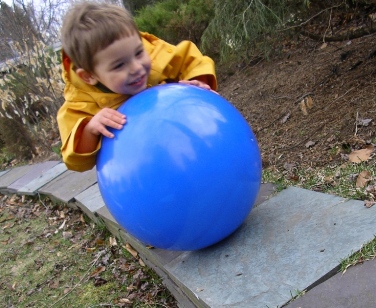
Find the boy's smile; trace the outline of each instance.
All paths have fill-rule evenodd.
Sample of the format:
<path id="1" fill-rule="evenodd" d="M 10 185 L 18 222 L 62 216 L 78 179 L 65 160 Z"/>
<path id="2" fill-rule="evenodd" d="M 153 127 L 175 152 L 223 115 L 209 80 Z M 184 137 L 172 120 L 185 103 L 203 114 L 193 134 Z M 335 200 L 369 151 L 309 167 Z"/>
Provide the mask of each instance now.
<path id="1" fill-rule="evenodd" d="M 151 66 L 151 61 L 149 55 L 144 49 L 143 44 L 137 32 L 134 35 L 117 40 L 104 49 L 96 53 L 94 57 L 94 61 L 95 65 L 94 72 L 91 76 L 90 84 L 94 85 L 99 82 L 115 93 L 133 95 L 138 93 L 147 87 L 147 81 Z"/>

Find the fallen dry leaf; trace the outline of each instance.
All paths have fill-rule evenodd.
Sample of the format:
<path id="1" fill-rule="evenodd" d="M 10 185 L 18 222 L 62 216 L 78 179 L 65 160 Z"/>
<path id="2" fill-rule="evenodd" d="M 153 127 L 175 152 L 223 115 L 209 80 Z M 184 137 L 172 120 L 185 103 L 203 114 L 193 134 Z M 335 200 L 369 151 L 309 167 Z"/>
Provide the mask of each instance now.
<path id="1" fill-rule="evenodd" d="M 9 229 L 7 228 L 11 228 L 15 225 L 13 222 L 12 224 L 8 224 L 3 227 L 2 226 L 2 230 Z"/>
<path id="2" fill-rule="evenodd" d="M 80 216 L 80 220 L 82 223 L 86 223 L 85 219 L 82 213 Z"/>
<path id="3" fill-rule="evenodd" d="M 52 281 L 47 285 L 52 289 L 57 289 L 59 286 L 59 280 L 54 280 Z"/>
<path id="4" fill-rule="evenodd" d="M 100 247 L 105 246 L 105 241 L 102 239 L 98 238 L 97 240 L 96 238 L 95 245 Z"/>
<path id="5" fill-rule="evenodd" d="M 371 179 L 371 175 L 369 171 L 365 170 L 358 175 L 356 182 L 356 187 L 358 188 L 362 188 L 366 186 Z"/>
<path id="6" fill-rule="evenodd" d="M 373 14 L 369 14 L 368 16 L 374 23 L 376 20 L 376 13 L 371 13 Z"/>
<path id="7" fill-rule="evenodd" d="M 366 190 L 367 193 L 370 193 L 375 194 L 376 192 L 376 184 L 372 184 L 374 185 L 370 184 L 372 185 L 367 186 L 365 190 Z"/>
<path id="8" fill-rule="evenodd" d="M 336 184 L 335 180 L 331 177 L 330 176 L 326 176 L 325 178 L 324 176 L 324 183 L 327 185 L 334 186 Z"/>
<path id="9" fill-rule="evenodd" d="M 312 141 L 308 141 L 305 145 L 306 148 L 310 148 L 314 146 L 316 143 L 317 142 Z"/>
<path id="10" fill-rule="evenodd" d="M 364 206 L 368 208 L 372 207 L 375 203 L 375 201 L 373 200 L 365 200 L 364 202 Z"/>
<path id="11" fill-rule="evenodd" d="M 299 104 L 300 108 L 304 115 L 308 115 L 308 109 L 311 109 L 313 106 L 313 99 L 309 96 L 308 96 L 301 100 Z"/>
<path id="12" fill-rule="evenodd" d="M 127 245 L 123 246 L 135 259 L 136 257 L 137 259 L 138 255 L 137 251 L 134 250 L 132 246 L 127 243 L 125 244 Z"/>
<path id="13" fill-rule="evenodd" d="M 101 286 L 107 283 L 108 282 L 107 280 L 100 277 L 96 277 L 94 281 L 94 286 L 97 287 Z"/>
<path id="14" fill-rule="evenodd" d="M 66 220 L 63 221 L 63 222 L 55 232 L 56 235 L 59 231 L 60 230 L 64 228 L 66 223 Z"/>
<path id="15" fill-rule="evenodd" d="M 367 161 L 370 157 L 374 150 L 374 146 L 370 145 L 363 149 L 354 151 L 349 154 L 349 161 L 353 162 L 354 163 L 359 163 L 363 161 Z"/>
<path id="16" fill-rule="evenodd" d="M 62 234 L 63 238 L 67 240 L 73 237 L 72 233 L 70 232 L 65 232 L 65 230 Z"/>
<path id="17" fill-rule="evenodd" d="M 113 246 L 117 246 L 117 242 L 115 237 L 109 237 L 109 243 L 111 247 Z"/>
<path id="18" fill-rule="evenodd" d="M 93 277 L 95 277 L 106 270 L 106 267 L 104 266 L 100 266 L 96 268 L 90 275 L 91 279 Z"/>
<path id="19" fill-rule="evenodd" d="M 132 304 L 132 301 L 126 298 L 121 298 L 119 301 L 119 303 L 130 304 Z"/>
<path id="20" fill-rule="evenodd" d="M 372 119 L 358 119 L 357 121 L 357 125 L 366 126 L 367 126 L 371 123 Z"/>
<path id="21" fill-rule="evenodd" d="M 299 105 L 301 110 L 303 113 L 303 114 L 307 116 L 308 114 L 307 108 L 305 103 L 304 100 L 302 100 Z"/>
<path id="22" fill-rule="evenodd" d="M 139 260 L 139 264 L 143 267 L 145 267 L 145 265 L 144 261 L 140 258 Z"/>
<path id="23" fill-rule="evenodd" d="M 0 219 L 0 223 L 10 220 L 14 219 L 16 217 L 13 215 L 11 215 L 7 217 L 3 217 Z"/>
<path id="24" fill-rule="evenodd" d="M 1 244 L 6 245 L 10 243 L 11 239 L 11 238 L 10 236 L 7 240 L 3 241 L 0 242 Z"/>
<path id="25" fill-rule="evenodd" d="M 325 42 L 320 46 L 320 49 L 325 49 L 326 48 L 328 44 Z"/>
<path id="26" fill-rule="evenodd" d="M 283 124 L 290 118 L 291 114 L 289 111 L 281 120 L 280 123 Z"/>
<path id="27" fill-rule="evenodd" d="M 27 239 L 26 241 L 22 243 L 23 247 L 25 245 L 26 246 L 30 246 L 34 244 L 34 239 Z"/>
<path id="28" fill-rule="evenodd" d="M 305 100 L 304 98 L 306 106 L 310 109 L 313 107 L 313 98 L 312 100 L 311 96 L 307 96 L 306 98 L 305 96 Z"/>

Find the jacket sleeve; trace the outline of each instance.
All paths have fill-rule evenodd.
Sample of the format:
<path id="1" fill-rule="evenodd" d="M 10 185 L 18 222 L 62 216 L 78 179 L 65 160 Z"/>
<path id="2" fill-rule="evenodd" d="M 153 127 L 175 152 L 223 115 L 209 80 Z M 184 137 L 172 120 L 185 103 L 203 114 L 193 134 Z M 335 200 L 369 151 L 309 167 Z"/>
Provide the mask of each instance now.
<path id="1" fill-rule="evenodd" d="M 80 140 L 82 134 L 82 130 L 87 123 L 92 117 L 92 115 L 88 113 L 86 114 L 81 111 L 79 106 L 75 106 L 72 108 L 73 103 L 65 102 L 58 112 L 57 119 L 62 142 L 61 152 L 64 162 L 69 170 L 83 172 L 92 169 L 96 163 L 96 156 L 101 146 L 101 142 L 98 143 L 96 150 L 90 153 L 77 153 L 75 150 L 77 145 Z"/>
<path id="2" fill-rule="evenodd" d="M 150 85 L 151 86 L 168 81 L 190 80 L 200 76 L 204 76 L 207 78 L 209 85 L 213 90 L 217 90 L 217 82 L 214 62 L 211 58 L 204 56 L 193 42 L 189 41 L 183 41 L 177 45 L 170 44 L 150 34 L 141 32 L 145 48 L 151 57 L 152 65 L 151 73 L 149 77 Z"/>
<path id="3" fill-rule="evenodd" d="M 180 69 L 179 80 L 190 80 L 196 77 L 201 76 L 207 76 L 208 83 L 212 90 L 217 90 L 217 80 L 216 78 L 214 61 L 207 56 L 202 55 L 202 54 L 199 50 L 195 44 L 189 41 L 184 41 L 176 46 L 176 56 L 173 60 L 172 64 L 173 66 L 175 61 L 180 62 L 180 63 L 177 63 L 178 68 L 180 64 Z"/>

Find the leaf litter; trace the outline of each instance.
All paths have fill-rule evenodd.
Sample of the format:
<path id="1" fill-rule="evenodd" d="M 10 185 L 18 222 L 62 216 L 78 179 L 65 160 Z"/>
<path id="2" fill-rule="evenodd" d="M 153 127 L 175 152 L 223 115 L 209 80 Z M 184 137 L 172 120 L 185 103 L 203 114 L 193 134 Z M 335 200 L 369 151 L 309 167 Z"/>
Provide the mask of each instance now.
<path id="1" fill-rule="evenodd" d="M 0 301 L 3 307 L 88 307 L 97 305 L 111 307 L 154 306 L 177 307 L 176 301 L 162 283 L 159 277 L 143 263 L 141 259 L 130 245 L 114 238 L 106 229 L 97 227 L 88 220 L 80 210 L 73 209 L 62 204 L 58 205 L 47 199 L 43 201 L 30 197 L 0 194 L 0 261 L 2 265 L 2 277 L 0 283 Z"/>

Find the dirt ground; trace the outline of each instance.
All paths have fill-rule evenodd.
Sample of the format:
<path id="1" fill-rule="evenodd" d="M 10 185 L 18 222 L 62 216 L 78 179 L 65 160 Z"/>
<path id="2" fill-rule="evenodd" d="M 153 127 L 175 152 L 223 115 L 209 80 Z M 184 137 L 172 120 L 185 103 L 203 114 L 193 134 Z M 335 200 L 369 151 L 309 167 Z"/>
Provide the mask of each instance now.
<path id="1" fill-rule="evenodd" d="M 371 143 L 376 143 L 375 133 L 376 119 L 376 34 L 369 34 L 360 38 L 335 42 L 324 42 L 301 36 L 299 41 L 290 42 L 279 57 L 270 61 L 263 61 L 247 67 L 238 67 L 230 72 L 219 72 L 220 94 L 236 106 L 247 120 L 256 136 L 260 147 L 264 167 L 273 166 L 282 169 L 292 165 L 304 168 L 310 166 L 315 167 L 343 161 L 352 150 L 362 148 Z"/>

